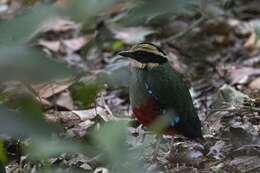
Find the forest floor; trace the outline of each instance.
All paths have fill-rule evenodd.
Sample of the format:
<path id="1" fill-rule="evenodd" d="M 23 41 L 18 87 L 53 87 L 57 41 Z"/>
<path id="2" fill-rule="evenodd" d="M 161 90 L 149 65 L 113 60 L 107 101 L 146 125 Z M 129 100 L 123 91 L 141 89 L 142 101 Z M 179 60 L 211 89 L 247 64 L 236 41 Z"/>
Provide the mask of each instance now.
<path id="1" fill-rule="evenodd" d="M 7 82 L 1 85 L 1 93 L 6 92 L 19 94 L 24 93 L 29 93 L 35 97 L 44 108 L 43 112 L 46 119 L 51 122 L 58 123 L 65 131 L 60 135 L 67 139 L 74 138 L 80 139 L 87 138 L 91 131 L 111 121 L 127 120 L 126 152 L 141 163 L 145 172 L 203 172 L 226 173 L 237 172 L 252 173 L 260 172 L 260 40 L 257 32 L 260 31 L 260 10 L 255 8 L 257 0 L 250 3 L 241 5 L 236 8 L 238 15 L 222 15 L 203 20 L 198 25 L 192 26 L 196 20 L 169 19 L 165 20 L 157 19 L 144 26 L 132 27 L 119 27 L 111 25 L 112 17 L 105 18 L 95 24 L 94 32 L 83 32 L 84 25 L 66 19 L 58 18 L 40 31 L 40 35 L 36 37 L 36 44 L 42 51 L 51 56 L 57 56 L 58 60 L 66 63 L 78 71 L 78 76 L 64 80 L 33 84 L 29 87 L 18 81 Z M 169 156 L 165 157 L 170 145 L 170 136 L 164 136 L 159 149 L 159 153 L 156 161 L 152 161 L 152 154 L 155 148 L 156 136 L 148 131 L 138 123 L 131 110 L 128 94 L 128 60 L 116 55 L 119 51 L 129 49 L 134 42 L 152 42 L 163 49 L 172 65 L 182 76 L 189 87 L 196 110 L 202 123 L 202 127 L 205 143 L 200 144 L 180 136 L 176 136 L 173 151 Z M 62 165 L 64 169 L 77 168 L 87 172 L 112 172 L 104 162 L 104 152 L 100 152 L 90 156 L 86 153 L 74 154 L 64 153 L 48 159 L 51 166 L 58 166 Z M 9 139 L 6 145 L 8 156 L 13 155 L 7 166 L 7 172 L 19 172 L 36 170 L 43 165 L 43 161 L 34 162 L 29 160 L 27 155 L 16 149 L 18 144 Z M 94 97 L 94 103 L 82 103 L 75 92 L 84 85 L 89 86 L 94 86 L 86 98 Z M 102 88 L 95 89 L 96 81 L 102 81 Z M 176 33 L 184 34 L 174 38 Z M 119 133 L 111 129 L 110 133 Z M 125 150 L 119 146 L 118 150 Z M 120 157 L 116 153 L 114 157 Z M 12 104 L 11 98 L 8 103 Z"/>

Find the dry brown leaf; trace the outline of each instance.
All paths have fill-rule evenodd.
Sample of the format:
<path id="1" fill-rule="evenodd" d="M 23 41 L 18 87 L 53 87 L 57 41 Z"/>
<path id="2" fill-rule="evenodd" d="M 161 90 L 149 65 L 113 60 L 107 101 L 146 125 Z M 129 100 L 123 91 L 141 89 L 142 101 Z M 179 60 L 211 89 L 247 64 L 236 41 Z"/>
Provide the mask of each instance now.
<path id="1" fill-rule="evenodd" d="M 101 107 L 99 107 L 95 108 L 86 110 L 82 110 L 72 111 L 74 113 L 79 117 L 82 121 L 95 118 L 96 116 L 97 115 L 98 115 L 105 121 L 115 120 L 115 117 L 109 114 L 105 109 Z"/>
<path id="2" fill-rule="evenodd" d="M 81 122 L 79 118 L 75 114 L 70 111 L 59 111 L 61 112 L 54 111 L 56 112 L 52 112 L 46 113 L 44 115 L 46 120 L 52 122 L 62 122 L 64 126 L 69 127 L 73 126 L 74 125 L 79 124 Z"/>
<path id="3" fill-rule="evenodd" d="M 52 106 L 52 102 L 51 104 L 48 100 L 42 98 L 36 97 L 36 100 L 41 104 L 48 108 Z"/>
<path id="4" fill-rule="evenodd" d="M 247 41 L 244 45 L 245 48 L 260 48 L 260 40 L 257 40 L 256 37 L 256 33 L 255 32 L 251 33 L 251 34 Z"/>
<path id="5" fill-rule="evenodd" d="M 67 92 L 63 92 L 57 97 L 56 102 L 56 104 L 66 108 L 69 110 L 72 110 L 74 108 L 73 104 L 73 100 L 71 96 L 69 91 L 65 91 Z"/>
<path id="6" fill-rule="evenodd" d="M 244 68 L 235 69 L 230 72 L 229 78 L 231 82 L 232 85 L 239 83 L 241 84 L 242 82 L 242 84 L 246 83 L 248 78 L 253 75 L 260 75 L 260 69 L 251 68 L 247 67 L 242 67 Z"/>
<path id="7" fill-rule="evenodd" d="M 89 35 L 76 38 L 64 40 L 50 41 L 45 40 L 41 40 L 37 43 L 40 45 L 54 52 L 58 52 L 59 51 L 63 53 L 71 53 L 77 51 L 85 45 L 88 41 L 89 40 L 95 36 L 95 35 L 91 34 L 93 35 Z"/>
<path id="8" fill-rule="evenodd" d="M 68 40 L 66 40 L 62 41 L 63 45 L 67 48 L 64 50 L 68 53 L 77 51 L 78 50 L 83 46 L 86 44 L 89 39 L 89 37 L 84 36 L 82 37 L 75 38 Z"/>
<path id="9" fill-rule="evenodd" d="M 93 173 L 109 173 L 109 170 L 107 168 L 103 168 L 99 167 L 98 169 L 97 167 Z"/>
<path id="10" fill-rule="evenodd" d="M 81 25 L 82 24 L 78 24 L 73 21 L 72 21 L 65 19 L 57 17 L 55 18 L 53 18 L 48 20 L 44 23 L 43 24 L 41 28 L 41 31 L 45 32 L 49 31 L 60 32 L 64 32 L 70 30 L 75 30 L 80 29 Z"/>
<path id="11" fill-rule="evenodd" d="M 259 89 L 260 91 L 260 77 L 257 78 L 250 83 L 249 86 L 251 89 Z"/>
<path id="12" fill-rule="evenodd" d="M 131 43 L 141 42 L 145 40 L 145 37 L 153 33 L 155 33 L 155 31 L 149 28 L 145 27 L 130 27 L 126 28 L 118 28 L 115 30 L 114 28 L 113 33 L 114 33 L 116 38 L 121 40 L 125 42 L 126 43 L 133 44 Z"/>
<path id="13" fill-rule="evenodd" d="M 98 112 L 97 111 L 94 107 L 93 109 L 83 110 L 78 110 L 72 111 L 73 113 L 77 115 L 80 119 L 81 120 L 83 121 L 88 120 L 95 118 Z"/>
<path id="14" fill-rule="evenodd" d="M 35 36 L 40 33 L 48 32 L 49 31 L 60 32 L 64 32 L 72 30 L 79 31 L 81 27 L 81 24 L 76 23 L 72 21 L 68 20 L 58 17 L 53 17 L 43 22 L 39 28 L 28 37 L 28 39 L 32 39 Z"/>
<path id="15" fill-rule="evenodd" d="M 61 44 L 60 41 L 53 41 L 39 40 L 39 43 L 38 44 L 54 52 L 58 52 L 60 48 Z"/>
<path id="16" fill-rule="evenodd" d="M 75 80 L 70 79 L 68 80 L 59 81 L 55 82 L 47 83 L 33 85 L 32 87 L 41 99 L 42 98 L 47 99 L 55 94 L 59 93 L 63 91 L 72 85 L 75 81 Z"/>

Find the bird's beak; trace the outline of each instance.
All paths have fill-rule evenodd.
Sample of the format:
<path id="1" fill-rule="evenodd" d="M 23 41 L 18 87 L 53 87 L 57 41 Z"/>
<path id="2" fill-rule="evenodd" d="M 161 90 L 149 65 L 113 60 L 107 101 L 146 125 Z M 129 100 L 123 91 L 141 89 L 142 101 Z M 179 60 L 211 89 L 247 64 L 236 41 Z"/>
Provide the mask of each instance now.
<path id="1" fill-rule="evenodd" d="M 133 57 L 133 56 L 132 52 L 128 51 L 124 51 L 120 52 L 117 54 L 125 57 L 129 57 L 129 58 Z"/>

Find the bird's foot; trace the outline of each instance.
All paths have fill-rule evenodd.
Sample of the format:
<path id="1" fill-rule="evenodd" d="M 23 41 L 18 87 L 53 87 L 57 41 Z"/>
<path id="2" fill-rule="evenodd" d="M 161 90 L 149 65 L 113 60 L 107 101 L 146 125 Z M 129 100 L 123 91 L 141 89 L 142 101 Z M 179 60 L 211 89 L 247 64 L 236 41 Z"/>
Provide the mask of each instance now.
<path id="1" fill-rule="evenodd" d="M 157 161 L 158 153 L 159 152 L 155 153 L 155 151 L 152 155 L 152 161 L 153 163 Z"/>
<path id="2" fill-rule="evenodd" d="M 167 160 L 169 160 L 171 157 L 172 159 L 172 157 L 174 154 L 174 150 L 172 149 L 171 148 L 168 152 L 164 153 L 164 154 L 163 158 Z"/>

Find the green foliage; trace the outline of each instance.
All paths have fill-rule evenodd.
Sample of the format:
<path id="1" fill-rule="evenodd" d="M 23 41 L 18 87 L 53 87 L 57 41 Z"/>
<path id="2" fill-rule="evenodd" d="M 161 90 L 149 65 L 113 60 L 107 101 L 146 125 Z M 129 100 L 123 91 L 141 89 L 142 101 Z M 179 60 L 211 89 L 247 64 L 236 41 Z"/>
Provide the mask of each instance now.
<path id="1" fill-rule="evenodd" d="M 43 81 L 71 76 L 74 74 L 73 70 L 66 67 L 65 64 L 62 64 L 50 59 L 40 50 L 36 48 L 24 45 L 15 45 L 11 46 L 0 46 L 0 76 L 1 80 L 21 80 L 29 82 L 36 81 Z"/>
<path id="2" fill-rule="evenodd" d="M 256 40 L 260 40 L 260 22 L 255 22 L 254 26 L 254 30 L 256 35 Z"/>
<path id="3" fill-rule="evenodd" d="M 195 12 L 197 11 L 202 0 L 187 0 L 183 1 L 175 0 L 167 0 L 163 1 L 163 4 L 161 1 L 153 0 L 143 0 L 141 1 L 136 1 L 136 3 L 133 3 L 132 7 L 129 8 L 124 15 L 120 14 L 121 16 L 122 17 L 118 18 L 120 23 L 127 26 L 134 25 L 142 24 L 153 17 L 160 15 L 171 14 L 183 15 L 188 13 Z"/>
<path id="4" fill-rule="evenodd" d="M 41 112 L 41 106 L 40 106 L 31 98 L 27 96 L 23 97 L 25 98 L 19 98 L 21 99 L 21 103 L 19 109 L 20 110 L 15 110 L 9 109 L 3 106 L 0 107 L 0 131 L 5 134 L 15 137 L 23 135 L 30 137 L 36 138 L 40 136 L 48 136 L 57 129 L 52 125 L 48 123 L 43 119 L 43 115 Z M 16 127 L 14 128 L 9 128 L 11 127 Z"/>
<path id="5" fill-rule="evenodd" d="M 5 150 L 3 144 L 3 143 L 0 139 L 0 163 L 5 164 L 7 164 L 7 159 Z"/>
<path id="6" fill-rule="evenodd" d="M 84 145 L 79 142 L 62 139 L 54 139 L 47 137 L 47 138 L 40 136 L 39 137 L 31 141 L 31 142 L 27 148 L 26 149 L 26 153 L 28 153 L 31 159 L 36 160 L 44 159 L 52 157 L 57 156 L 63 153 L 70 153 L 72 154 L 81 153 L 85 150 L 86 152 L 88 146 Z"/>
<path id="7" fill-rule="evenodd" d="M 122 41 L 117 41 L 115 42 L 114 42 L 112 47 L 114 51 L 117 50 L 121 47 L 122 47 L 123 43 Z"/>
<path id="8" fill-rule="evenodd" d="M 60 13 L 58 9 L 53 6 L 39 3 L 38 4 L 34 6 L 30 11 L 24 12 L 24 15 L 17 16 L 11 19 L 5 21 L 1 21 L 0 24 L 0 45 L 4 45 L 21 42 L 26 42 L 31 34 L 35 32 L 37 28 L 39 28 L 41 23 L 49 17 L 58 15 Z"/>
<path id="9" fill-rule="evenodd" d="M 136 150 L 129 151 L 127 148 L 126 138 L 127 132 L 126 130 L 128 122 L 126 121 L 116 121 L 112 122 L 109 122 L 103 125 L 100 130 L 92 134 L 95 142 L 95 145 L 101 153 L 104 153 L 104 157 L 110 167 L 111 172 L 116 173 L 123 173 L 121 172 L 128 173 L 141 173 L 145 172 L 144 167 L 144 163 L 142 160 L 138 160 L 135 155 L 141 154 L 139 153 L 144 151 Z"/>
<path id="10" fill-rule="evenodd" d="M 82 82 L 78 82 L 80 83 L 77 83 L 70 88 L 72 95 L 73 100 L 82 108 L 84 108 L 89 107 L 93 102 L 94 104 L 95 98 L 96 100 L 97 95 L 100 90 L 101 89 L 99 85 L 95 83 L 89 84 L 87 85 Z"/>
<path id="11" fill-rule="evenodd" d="M 70 16 L 75 20 L 86 21 L 84 22 L 90 23 L 93 18 L 99 15 L 107 9 L 111 8 L 114 5 L 120 2 L 122 2 L 122 0 L 108 0 L 104 1 L 88 0 L 78 0 L 76 1 L 69 1 L 69 7 L 66 13 L 66 14 Z"/>

